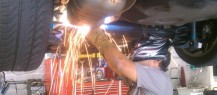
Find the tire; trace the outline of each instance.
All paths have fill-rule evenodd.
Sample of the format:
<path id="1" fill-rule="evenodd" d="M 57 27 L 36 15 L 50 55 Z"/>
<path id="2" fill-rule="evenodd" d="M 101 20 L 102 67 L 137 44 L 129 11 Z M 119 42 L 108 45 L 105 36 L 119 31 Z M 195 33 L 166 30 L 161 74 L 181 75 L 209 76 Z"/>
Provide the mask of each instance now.
<path id="1" fill-rule="evenodd" d="M 208 43 L 209 43 L 208 49 L 200 51 L 201 49 L 194 50 L 194 52 L 197 51 L 199 51 L 199 53 L 190 53 L 188 49 L 179 48 L 175 48 L 175 50 L 181 59 L 182 59 L 188 63 L 198 67 L 203 66 L 217 65 L 217 27 L 214 26 L 217 26 L 217 20 L 208 20 L 200 23 L 198 23 L 197 29 L 200 30 L 196 32 L 198 32 L 202 30 L 204 28 L 202 28 L 205 24 L 208 25 L 212 25 L 212 27 L 210 29 L 212 33 L 210 38 L 205 42 Z M 199 41 L 202 43 L 204 43 L 204 41 Z M 202 36 L 202 34 L 199 35 Z M 200 38 L 199 36 L 198 38 Z"/>
<path id="2" fill-rule="evenodd" d="M 193 56 L 187 52 L 186 51 L 185 49 L 177 48 L 175 48 L 176 53 L 180 56 L 179 57 L 185 61 L 190 64 L 198 67 L 203 66 L 217 65 L 217 44 L 215 41 L 215 46 L 213 46 L 213 48 L 207 52 L 205 52 L 207 53 L 201 56 Z"/>
<path id="3" fill-rule="evenodd" d="M 39 67 L 43 59 L 46 49 L 47 45 L 48 35 L 50 31 L 50 25 L 49 27 L 52 17 L 52 0 L 0 0 L 0 71 L 28 71 L 33 70 Z"/>

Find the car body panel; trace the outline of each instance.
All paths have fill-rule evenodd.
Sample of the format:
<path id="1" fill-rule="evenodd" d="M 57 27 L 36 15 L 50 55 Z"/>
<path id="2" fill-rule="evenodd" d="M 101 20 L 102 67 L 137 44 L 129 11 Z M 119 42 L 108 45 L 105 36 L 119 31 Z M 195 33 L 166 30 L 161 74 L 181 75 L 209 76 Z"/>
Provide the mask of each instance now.
<path id="1" fill-rule="evenodd" d="M 180 25 L 191 22 L 195 21 L 199 21 L 208 19 L 215 18 L 217 17 L 217 0 L 137 0 L 137 1 L 132 8 L 127 11 L 128 12 L 123 13 L 121 19 L 127 20 L 127 21 L 140 24 L 147 25 Z"/>

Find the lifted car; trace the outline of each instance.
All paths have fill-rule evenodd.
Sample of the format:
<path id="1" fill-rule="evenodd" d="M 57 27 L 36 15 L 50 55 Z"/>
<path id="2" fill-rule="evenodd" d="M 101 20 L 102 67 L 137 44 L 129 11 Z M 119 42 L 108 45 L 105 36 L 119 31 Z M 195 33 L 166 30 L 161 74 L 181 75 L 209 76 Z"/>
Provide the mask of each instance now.
<path id="1" fill-rule="evenodd" d="M 200 66 L 215 65 L 217 62 L 217 42 L 216 38 L 217 24 L 217 1 L 213 0 L 14 0 L 1 0 L 0 3 L 0 71 L 7 70 L 18 71 L 27 71 L 36 69 L 41 63 L 48 46 L 47 42 L 48 42 L 50 30 L 51 29 L 50 25 L 52 22 L 54 8 L 65 6 L 67 7 L 68 18 L 71 24 L 78 25 L 87 24 L 91 26 L 98 26 L 104 24 L 106 25 L 106 29 L 110 32 L 115 39 L 119 40 L 124 34 L 129 43 L 134 43 L 138 37 L 147 33 L 151 35 L 160 36 L 170 39 L 178 55 L 185 61 L 196 66 Z M 113 19 L 108 20 L 108 17 Z"/>
<path id="2" fill-rule="evenodd" d="M 170 38 L 173 46 L 174 46 L 177 53 L 182 59 L 190 64 L 197 66 L 201 66 L 214 65 L 217 63 L 217 27 L 217 1 L 213 0 L 69 0 L 67 5 L 68 17 L 71 23 L 76 25 L 89 24 L 90 26 L 99 25 L 108 22 L 108 17 L 112 18 L 113 21 L 107 25 L 107 30 L 115 34 L 114 37 L 121 33 L 127 36 L 128 41 L 135 42 L 137 38 L 145 33 L 152 35 Z"/>

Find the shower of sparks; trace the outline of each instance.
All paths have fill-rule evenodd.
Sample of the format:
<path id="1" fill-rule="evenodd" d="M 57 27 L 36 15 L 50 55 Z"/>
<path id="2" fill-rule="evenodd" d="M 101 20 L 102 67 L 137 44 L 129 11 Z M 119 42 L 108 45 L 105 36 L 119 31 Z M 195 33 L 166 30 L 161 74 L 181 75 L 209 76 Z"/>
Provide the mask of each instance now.
<path id="1" fill-rule="evenodd" d="M 124 35 L 123 36 L 122 41 L 122 45 L 118 45 L 118 42 L 114 41 L 116 40 L 111 36 L 112 35 L 108 33 L 105 29 L 105 28 L 102 27 L 107 27 L 102 25 L 100 27 L 105 33 L 109 38 L 115 45 L 119 50 L 120 52 L 122 47 L 124 50 L 123 52 L 125 53 L 129 53 L 129 49 L 127 41 Z"/>
<path id="2" fill-rule="evenodd" d="M 85 42 L 85 37 L 87 34 L 89 30 L 89 27 L 85 26 L 81 27 L 80 27 L 65 26 L 60 28 L 63 29 L 67 31 L 69 31 L 64 33 L 68 35 L 64 35 L 65 38 L 68 38 L 63 40 L 64 44 L 63 45 L 68 48 L 65 56 L 64 61 L 60 60 L 57 59 L 59 58 L 54 58 L 52 62 L 54 62 L 56 62 L 54 64 L 52 63 L 51 68 L 52 75 L 51 76 L 51 86 L 50 90 L 49 95 L 76 95 L 77 93 L 81 93 L 78 95 L 82 95 L 84 91 L 84 66 L 83 68 L 84 61 L 80 61 L 80 63 L 79 62 L 79 58 L 80 50 L 83 43 L 87 55 L 89 55 L 88 48 L 87 50 L 87 45 Z M 93 70 L 91 58 L 87 57 L 88 61 L 89 68 L 91 72 L 91 80 L 92 94 L 94 94 L 95 88 L 95 74 L 92 72 Z M 112 38 L 110 34 L 105 31 L 106 35 L 113 41 L 118 48 L 118 45 L 116 41 Z M 80 80 L 78 83 L 78 62 L 81 66 L 80 75 Z M 113 83 L 113 80 L 111 84 L 105 93 L 106 95 L 110 89 L 110 88 Z M 127 44 L 125 37 L 123 37 L 123 44 Z M 80 89 L 80 92 L 76 92 L 77 87 L 81 88 Z M 61 48 L 58 48 L 57 52 L 58 53 L 59 52 L 58 50 Z M 79 85 L 80 83 L 80 87 Z"/>
<path id="3" fill-rule="evenodd" d="M 69 23 L 67 19 L 67 14 L 65 10 L 59 20 L 63 24 L 56 25 L 56 27 L 61 27 L 58 29 L 63 30 L 64 30 L 64 34 L 63 46 L 67 48 L 67 51 L 63 61 L 62 63 L 61 59 L 55 58 L 52 60 L 51 71 L 51 82 L 49 95 L 75 95 L 77 94 L 76 89 L 77 85 L 80 84 L 81 92 L 82 95 L 83 89 L 84 75 L 84 71 L 83 66 L 84 62 L 80 62 L 82 66 L 81 65 L 80 80 L 79 84 L 77 80 L 78 78 L 78 66 L 80 50 L 83 44 L 85 45 L 85 50 L 86 48 L 87 55 L 89 55 L 87 50 L 87 46 L 85 43 L 85 38 L 88 33 L 90 29 L 90 27 L 86 26 L 74 26 Z M 93 88 L 95 80 L 92 71 L 92 62 L 90 58 L 88 56 L 88 61 L 91 73 L 93 87 L 92 85 L 92 89 Z M 58 53 L 60 48 L 58 48 L 57 53 L 58 55 Z"/>
<path id="4" fill-rule="evenodd" d="M 68 20 L 67 17 L 67 11 L 63 11 L 63 12 L 59 20 L 60 20 L 60 23 L 61 21 L 63 25 L 66 26 L 72 26 Z"/>
<path id="5" fill-rule="evenodd" d="M 120 48 L 119 48 L 117 43 L 114 38 L 112 38 L 111 34 L 109 34 L 104 28 L 103 30 L 105 33 L 109 38 L 115 45 L 120 51 Z"/>
<path id="6" fill-rule="evenodd" d="M 129 53 L 130 53 L 127 41 L 125 36 L 123 34 L 122 44 L 124 49 L 124 53 L 128 54 Z"/>
<path id="7" fill-rule="evenodd" d="M 83 65 L 84 61 L 80 63 L 82 64 L 81 68 L 81 76 L 80 83 L 81 81 L 80 85 L 81 93 L 83 93 L 83 87 L 84 75 L 84 69 Z"/>
<path id="8" fill-rule="evenodd" d="M 70 34 L 68 39 L 70 39 L 66 42 L 69 44 L 66 45 L 68 49 L 66 55 L 66 57 L 64 63 L 63 68 L 61 72 L 62 72 L 62 75 L 60 79 L 58 95 L 63 95 L 60 93 L 64 93 L 61 91 L 64 91 L 62 85 L 63 87 L 65 83 L 67 86 L 70 80 L 70 83 L 72 83 L 72 88 L 75 88 L 76 86 L 76 79 L 77 75 L 76 77 L 77 64 L 76 64 L 78 61 L 80 50 L 82 43 L 84 43 L 85 39 L 85 37 L 88 32 L 84 32 L 86 31 L 89 30 L 84 27 L 80 28 L 78 28 L 72 29 L 72 30 Z M 74 92 L 76 91 L 71 91 Z M 82 80 L 81 82 L 83 82 Z"/>
<path id="9" fill-rule="evenodd" d="M 92 64 L 92 62 L 90 58 L 88 57 L 89 68 L 91 72 L 91 76 L 92 86 L 92 91 L 94 91 L 95 87 L 94 89 L 95 85 L 95 74 L 94 76 L 92 70 L 93 72 L 92 67 L 93 69 Z M 85 43 L 85 49 L 87 53 L 88 56 L 89 54 L 89 53 L 87 49 L 87 45 Z"/>
<path id="10" fill-rule="evenodd" d="M 77 80 L 78 74 L 78 62 L 80 51 L 81 48 L 85 41 L 85 38 L 90 29 L 88 26 L 75 26 L 71 25 L 67 19 L 67 14 L 65 10 L 59 20 L 63 24 L 57 25 L 55 26 L 57 27 L 61 27 L 58 29 L 63 30 L 64 30 L 64 35 L 63 46 L 67 48 L 67 51 L 63 62 L 62 63 L 61 59 L 55 58 L 52 60 L 51 71 L 51 82 L 49 95 L 76 95 Z M 80 80 L 81 94 L 83 91 L 83 85 L 84 75 L 83 62 L 81 62 L 81 73 Z M 92 71 L 92 65 L 90 57 L 89 59 L 88 57 L 89 65 L 91 68 L 91 76 L 93 76 Z M 61 48 L 58 48 L 57 52 L 59 52 L 59 49 Z M 85 46 L 87 52 L 87 48 L 85 44 Z"/>
<path id="11" fill-rule="evenodd" d="M 83 44 L 86 51 L 87 55 L 89 55 L 87 47 L 87 45 L 85 42 L 85 38 L 88 33 L 90 29 L 88 26 L 79 26 L 81 27 L 71 25 L 68 21 L 67 19 L 66 10 L 61 17 L 60 20 L 62 23 L 59 28 L 60 30 L 64 30 L 64 34 L 63 46 L 67 48 L 67 51 L 64 58 L 64 61 L 61 61 L 63 60 L 56 58 L 58 57 L 53 58 L 50 68 L 51 70 L 51 79 L 50 90 L 49 95 L 75 95 L 77 94 L 76 89 L 79 83 L 81 92 L 77 92 L 83 94 L 84 86 L 84 65 L 83 67 L 84 61 L 80 61 L 80 63 L 79 62 L 79 58 L 80 50 Z M 92 85 L 91 83 L 92 90 L 92 94 L 94 94 L 95 88 L 95 74 L 91 71 L 93 71 L 92 62 L 90 57 L 87 57 L 88 61 L 89 68 L 91 72 L 91 79 Z M 117 43 L 111 36 L 111 35 L 104 30 L 106 34 L 113 42 L 118 48 L 120 50 Z M 78 62 L 80 65 L 81 63 L 80 80 L 78 84 L 78 75 L 79 77 L 78 70 Z M 127 45 L 127 42 L 124 36 L 123 37 L 123 43 Z M 109 90 L 114 81 L 112 81 L 112 82 L 106 93 L 108 93 Z M 56 54 L 62 49 L 58 47 Z"/>
<path id="12" fill-rule="evenodd" d="M 76 27 L 70 25 L 65 25 L 59 29 L 65 29 L 65 35 L 66 33 L 68 34 L 64 37 L 68 39 L 64 39 L 64 44 L 63 44 L 67 49 L 65 59 L 62 63 L 62 61 L 55 58 L 54 57 L 53 65 L 51 65 L 52 74 L 51 79 L 52 77 L 51 82 L 50 95 L 72 95 L 72 94 L 76 95 L 76 84 L 78 68 L 78 62 L 80 51 L 82 45 L 85 41 L 85 38 L 88 32 L 89 32 L 89 28 L 88 26 Z M 81 71 L 81 85 L 84 85 L 82 84 L 83 80 L 83 69 Z M 67 89 L 73 89 L 71 90 L 65 90 Z M 58 60 L 58 62 L 55 61 Z M 81 66 L 83 67 L 83 65 Z"/>

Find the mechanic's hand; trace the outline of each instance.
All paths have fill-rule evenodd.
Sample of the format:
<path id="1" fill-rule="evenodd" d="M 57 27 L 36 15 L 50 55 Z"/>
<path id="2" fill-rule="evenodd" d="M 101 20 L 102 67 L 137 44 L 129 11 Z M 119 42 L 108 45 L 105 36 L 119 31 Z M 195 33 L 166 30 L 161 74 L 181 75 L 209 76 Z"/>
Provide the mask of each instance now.
<path id="1" fill-rule="evenodd" d="M 92 29 L 87 36 L 87 37 L 98 50 L 102 53 L 103 53 L 103 49 L 104 51 L 107 47 L 111 46 L 113 46 L 115 45 L 111 42 L 113 41 L 109 39 L 108 35 L 106 35 L 104 30 L 97 28 L 93 29 Z"/>

